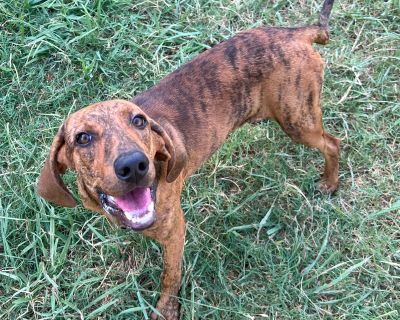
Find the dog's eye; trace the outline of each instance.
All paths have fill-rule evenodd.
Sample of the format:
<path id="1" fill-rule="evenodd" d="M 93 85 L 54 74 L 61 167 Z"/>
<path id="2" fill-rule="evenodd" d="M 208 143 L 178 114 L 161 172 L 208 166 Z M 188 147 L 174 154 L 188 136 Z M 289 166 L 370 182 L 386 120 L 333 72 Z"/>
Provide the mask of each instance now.
<path id="1" fill-rule="evenodd" d="M 77 144 L 82 145 L 80 146 L 85 146 L 89 144 L 92 140 L 92 136 L 89 133 L 83 132 L 76 134 L 76 140 Z"/>
<path id="2" fill-rule="evenodd" d="M 134 126 L 140 129 L 144 129 L 146 127 L 147 123 L 147 121 L 143 115 L 137 115 L 133 117 L 131 121 Z"/>

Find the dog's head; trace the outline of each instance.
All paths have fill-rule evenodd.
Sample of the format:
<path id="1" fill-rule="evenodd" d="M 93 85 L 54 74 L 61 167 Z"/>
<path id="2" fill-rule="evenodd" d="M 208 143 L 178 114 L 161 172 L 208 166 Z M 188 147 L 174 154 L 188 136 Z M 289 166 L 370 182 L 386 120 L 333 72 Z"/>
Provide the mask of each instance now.
<path id="1" fill-rule="evenodd" d="M 156 199 L 156 189 L 160 178 L 170 182 L 174 181 L 180 174 L 185 164 L 186 156 L 182 143 L 158 124 L 134 103 L 122 100 L 112 100 L 91 105 L 74 113 L 63 123 L 53 141 L 49 154 L 39 178 L 38 187 L 38 193 L 45 199 L 61 206 L 73 207 L 77 204 L 60 177 L 68 169 L 74 170 L 77 174 L 78 189 L 83 203 L 86 208 L 105 214 L 111 220 L 134 230 L 140 230 L 150 227 L 156 219 L 155 205 Z M 167 166 L 161 166 L 163 162 L 167 162 Z M 163 167 L 167 170 L 160 171 Z"/>

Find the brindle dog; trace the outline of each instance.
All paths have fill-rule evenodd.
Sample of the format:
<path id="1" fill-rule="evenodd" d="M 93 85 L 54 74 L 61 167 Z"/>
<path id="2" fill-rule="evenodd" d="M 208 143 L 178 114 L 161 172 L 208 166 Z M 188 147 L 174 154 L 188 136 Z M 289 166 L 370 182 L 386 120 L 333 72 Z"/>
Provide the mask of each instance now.
<path id="1" fill-rule="evenodd" d="M 180 203 L 180 195 L 185 179 L 197 169 L 225 140 L 230 132 L 247 122 L 255 122 L 265 119 L 274 119 L 295 142 L 319 149 L 325 157 L 325 167 L 320 188 L 327 192 L 334 192 L 338 185 L 339 140 L 323 130 L 320 103 L 324 64 L 320 56 L 312 47 L 313 43 L 325 44 L 328 40 L 328 19 L 334 0 L 325 0 L 317 25 L 295 28 L 271 28 L 263 27 L 243 32 L 203 53 L 175 71 L 156 85 L 135 97 L 132 101 L 116 100 L 100 102 L 89 106 L 71 115 L 61 126 L 52 144 L 49 155 L 39 178 L 38 191 L 43 198 L 62 206 L 73 207 L 77 204 L 60 178 L 67 168 L 76 171 L 79 192 L 85 207 L 103 214 L 113 222 L 133 230 L 142 230 L 143 234 L 159 241 L 164 248 L 164 268 L 161 293 L 157 306 L 159 314 L 153 313 L 152 319 L 177 319 L 179 315 L 178 293 L 181 279 L 181 262 L 185 238 L 185 222 Z"/>

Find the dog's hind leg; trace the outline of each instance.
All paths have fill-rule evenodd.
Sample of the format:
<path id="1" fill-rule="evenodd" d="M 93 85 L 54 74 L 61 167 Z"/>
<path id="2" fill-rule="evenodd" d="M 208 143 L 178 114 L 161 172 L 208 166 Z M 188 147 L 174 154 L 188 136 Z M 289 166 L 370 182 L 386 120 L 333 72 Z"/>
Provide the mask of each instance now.
<path id="1" fill-rule="evenodd" d="M 320 105 L 320 97 L 323 69 L 319 59 L 312 59 L 306 67 L 302 66 L 298 75 L 295 81 L 291 81 L 285 79 L 286 85 L 281 87 L 286 89 L 285 94 L 279 90 L 275 99 L 274 118 L 290 138 L 295 142 L 303 144 L 307 146 L 319 149 L 325 158 L 325 167 L 320 186 L 320 190 L 327 193 L 332 193 L 337 189 L 338 185 L 339 157 L 339 150 L 340 140 L 329 134 L 324 130 L 322 122 L 322 115 Z"/>
<path id="2" fill-rule="evenodd" d="M 326 132 L 323 127 L 321 113 L 318 100 L 318 106 L 308 106 L 306 111 L 292 114 L 289 110 L 284 119 L 277 119 L 279 124 L 286 133 L 293 141 L 310 147 L 319 149 L 325 159 L 325 165 L 324 172 L 321 178 L 320 189 L 323 192 L 328 193 L 332 193 L 337 189 L 338 185 L 339 158 L 340 148 L 340 140 Z M 292 110 L 295 108 L 290 108 L 288 109 Z"/>
<path id="3" fill-rule="evenodd" d="M 300 135 L 290 136 L 295 142 L 303 144 L 307 146 L 319 149 L 325 158 L 325 165 L 324 172 L 321 178 L 320 186 L 319 187 L 322 192 L 328 193 L 332 193 L 338 188 L 338 180 L 340 143 L 339 139 L 329 134 L 321 126 L 316 128 L 300 128 Z"/>

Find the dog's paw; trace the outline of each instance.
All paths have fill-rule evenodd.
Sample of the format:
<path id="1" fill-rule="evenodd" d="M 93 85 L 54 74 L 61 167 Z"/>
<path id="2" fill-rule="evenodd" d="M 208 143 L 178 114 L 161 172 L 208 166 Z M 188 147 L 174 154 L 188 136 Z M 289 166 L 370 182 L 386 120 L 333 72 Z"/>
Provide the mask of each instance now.
<path id="1" fill-rule="evenodd" d="M 154 312 L 151 315 L 151 319 L 155 320 L 159 320 L 163 319 L 168 320 L 178 320 L 179 318 L 179 303 L 177 299 L 175 298 L 169 298 L 166 302 L 161 299 L 159 301 L 156 307 L 159 312 L 162 316 L 159 315 Z"/>
<path id="2" fill-rule="evenodd" d="M 334 182 L 326 181 L 328 180 L 322 178 L 319 184 L 319 186 L 318 188 L 321 193 L 328 194 L 332 194 L 337 190 L 338 186 L 338 182 Z"/>

